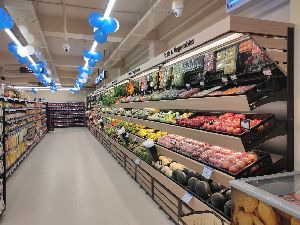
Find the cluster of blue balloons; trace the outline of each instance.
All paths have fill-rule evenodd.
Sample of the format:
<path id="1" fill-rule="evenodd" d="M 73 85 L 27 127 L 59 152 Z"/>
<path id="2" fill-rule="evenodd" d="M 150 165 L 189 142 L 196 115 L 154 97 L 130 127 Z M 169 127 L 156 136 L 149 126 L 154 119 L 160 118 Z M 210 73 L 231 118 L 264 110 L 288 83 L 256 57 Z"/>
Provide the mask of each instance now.
<path id="1" fill-rule="evenodd" d="M 0 30 L 6 29 L 10 29 L 14 26 L 14 22 L 10 15 L 8 13 L 5 9 L 0 7 Z"/>
<path id="2" fill-rule="evenodd" d="M 56 86 L 55 85 L 51 80 L 51 78 L 47 77 L 46 74 L 45 63 L 42 61 L 37 62 L 39 63 L 34 64 L 29 62 L 27 57 L 23 57 L 18 54 L 18 50 L 19 46 L 14 42 L 10 42 L 7 46 L 8 50 L 16 57 L 20 64 L 26 65 L 30 70 L 32 70 L 37 77 L 39 81 L 41 81 L 45 86 L 49 86 L 51 83 L 51 87 L 53 90 L 57 90 Z M 14 25 L 14 21 L 5 9 L 0 7 L 0 30 L 9 29 L 13 28 Z M 36 89 L 33 88 L 32 91 L 36 93 Z"/>
<path id="3" fill-rule="evenodd" d="M 18 46 L 15 42 L 11 42 L 9 43 L 8 43 L 7 47 L 10 52 L 16 57 L 19 62 L 19 63 L 24 65 L 28 63 L 28 61 L 27 57 L 23 57 L 18 54 L 17 52 L 19 47 Z"/>
<path id="4" fill-rule="evenodd" d="M 89 23 L 94 30 L 94 38 L 96 42 L 102 44 L 106 42 L 109 34 L 115 32 L 119 29 L 119 23 L 116 19 L 111 17 L 105 18 L 99 13 L 97 12 L 92 12 L 89 16 Z M 78 70 L 79 74 L 77 79 L 73 88 L 69 89 L 71 93 L 76 93 L 80 91 L 80 89 L 84 87 L 84 86 L 87 81 L 88 76 L 92 73 L 92 68 L 96 66 L 96 62 L 101 60 L 103 55 L 99 52 L 97 52 L 89 50 L 85 50 L 84 53 L 84 57 L 87 61 L 87 63 L 88 67 L 79 66 Z"/>
<path id="5" fill-rule="evenodd" d="M 94 12 L 90 14 L 89 19 L 89 23 L 94 30 L 94 38 L 97 42 L 102 44 L 107 41 L 108 35 L 108 34 L 116 32 L 119 28 L 119 23 L 116 19 L 111 17 L 105 18 L 99 13 L 98 12 Z"/>

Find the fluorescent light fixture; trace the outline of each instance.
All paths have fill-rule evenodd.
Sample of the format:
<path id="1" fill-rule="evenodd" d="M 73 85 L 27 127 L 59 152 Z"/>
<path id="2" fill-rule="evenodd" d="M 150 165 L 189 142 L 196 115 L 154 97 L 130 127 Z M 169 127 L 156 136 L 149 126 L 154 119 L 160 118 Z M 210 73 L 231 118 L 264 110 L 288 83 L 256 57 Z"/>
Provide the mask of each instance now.
<path id="1" fill-rule="evenodd" d="M 104 14 L 103 19 L 109 18 L 110 14 L 115 3 L 115 0 L 110 0 L 108 4 Z"/>
<path id="2" fill-rule="evenodd" d="M 12 32 L 8 29 L 5 29 L 5 31 L 8 35 L 18 46 L 19 47 L 23 48 L 23 47 L 22 45 Z M 32 58 L 30 58 L 32 57 L 28 55 L 26 56 L 34 66 L 35 64 L 36 66 L 36 64 Z"/>
<path id="3" fill-rule="evenodd" d="M 14 86 L 14 88 L 23 90 L 27 90 L 31 91 L 32 89 L 33 88 L 34 88 L 40 91 L 49 91 L 50 89 L 50 87 L 42 87 L 26 86 Z M 71 88 L 63 87 L 58 87 L 57 90 L 64 91 L 66 91 L 70 89 Z"/>
<path id="4" fill-rule="evenodd" d="M 95 51 L 97 46 L 97 42 L 95 41 L 94 41 L 90 51 L 93 52 Z"/>

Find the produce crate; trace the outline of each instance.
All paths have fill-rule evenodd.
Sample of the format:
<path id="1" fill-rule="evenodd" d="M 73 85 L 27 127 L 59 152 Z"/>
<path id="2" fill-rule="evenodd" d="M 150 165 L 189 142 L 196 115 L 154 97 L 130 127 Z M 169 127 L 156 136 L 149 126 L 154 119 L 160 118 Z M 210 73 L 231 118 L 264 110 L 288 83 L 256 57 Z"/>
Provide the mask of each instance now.
<path id="1" fill-rule="evenodd" d="M 221 218 L 215 213 L 211 211 L 204 211 L 202 212 L 194 212 L 181 216 L 181 218 L 179 220 L 179 225 L 206 225 L 210 224 L 219 225 L 224 225 L 226 224 L 222 218 Z"/>

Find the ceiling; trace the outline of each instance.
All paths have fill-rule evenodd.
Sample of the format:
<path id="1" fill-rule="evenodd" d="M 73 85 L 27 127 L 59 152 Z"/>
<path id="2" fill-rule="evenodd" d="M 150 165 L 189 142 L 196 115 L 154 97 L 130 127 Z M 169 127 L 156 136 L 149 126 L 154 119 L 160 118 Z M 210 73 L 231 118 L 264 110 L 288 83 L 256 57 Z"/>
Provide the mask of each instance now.
<path id="1" fill-rule="evenodd" d="M 45 59 L 52 73 L 52 77 L 63 86 L 73 86 L 77 75 L 77 69 L 78 65 L 84 65 L 83 52 L 86 49 L 90 49 L 93 41 L 93 32 L 88 22 L 88 17 L 90 13 L 94 11 L 103 12 L 106 6 L 106 0 L 4 0 L 0 0 L 14 19 L 17 26 L 23 25 L 27 26 L 30 33 L 34 35 L 35 39 L 33 45 L 37 51 L 41 53 L 39 56 Z M 124 67 L 118 71 L 123 71 L 136 64 L 135 60 L 140 58 L 147 59 L 149 42 L 155 40 L 166 43 L 173 39 L 184 31 L 216 9 L 225 6 L 224 0 L 185 0 L 185 7 L 183 16 L 180 19 L 170 14 L 172 0 L 117 0 L 111 15 L 120 21 L 120 29 L 115 33 L 110 36 L 108 42 L 97 47 L 97 51 L 101 51 L 104 55 L 104 60 L 97 63 L 97 68 L 101 69 L 103 65 L 111 55 L 118 53 L 118 59 L 114 61 L 112 68 L 117 68 Z M 33 74 L 20 74 L 18 61 L 7 51 L 7 43 L 11 41 L 5 32 L 0 32 L 0 75 L 5 82 L 15 85 L 21 85 L 36 84 L 37 80 Z M 67 40 L 71 47 L 69 53 L 65 53 L 62 46 L 65 41 L 63 8 L 65 6 L 67 35 Z M 128 35 L 136 27 L 144 35 Z M 146 24 L 143 19 L 151 14 L 151 6 L 153 16 Z M 94 84 L 93 80 L 96 72 L 93 73 L 88 84 L 90 87 Z M 119 45 L 126 49 L 120 55 L 120 50 L 116 49 Z M 156 9 L 155 4 L 161 1 L 160 8 Z M 26 35 L 23 35 L 27 41 Z M 123 41 L 123 45 L 119 44 Z"/>

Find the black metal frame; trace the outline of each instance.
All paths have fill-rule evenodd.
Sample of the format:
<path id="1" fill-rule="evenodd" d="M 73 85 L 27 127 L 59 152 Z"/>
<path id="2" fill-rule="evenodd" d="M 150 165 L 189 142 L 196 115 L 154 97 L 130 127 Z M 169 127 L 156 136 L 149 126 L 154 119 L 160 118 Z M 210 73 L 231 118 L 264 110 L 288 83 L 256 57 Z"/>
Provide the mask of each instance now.
<path id="1" fill-rule="evenodd" d="M 288 29 L 287 42 L 287 154 L 286 158 L 287 164 L 287 170 L 289 171 L 293 171 L 294 169 L 294 28 L 289 27 Z"/>

